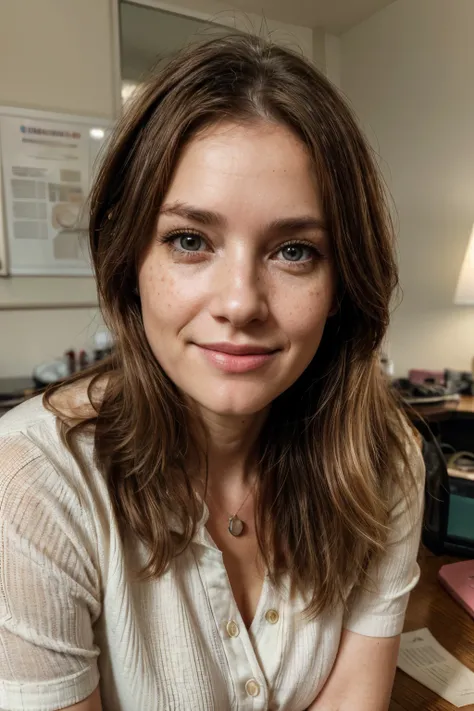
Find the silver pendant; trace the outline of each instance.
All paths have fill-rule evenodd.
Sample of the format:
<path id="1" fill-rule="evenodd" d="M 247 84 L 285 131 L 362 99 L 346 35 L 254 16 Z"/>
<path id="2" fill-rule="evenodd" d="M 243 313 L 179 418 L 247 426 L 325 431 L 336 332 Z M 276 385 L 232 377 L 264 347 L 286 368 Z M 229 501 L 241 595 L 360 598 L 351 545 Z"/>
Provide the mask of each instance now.
<path id="1" fill-rule="evenodd" d="M 231 535 L 235 537 L 239 537 L 242 533 L 244 529 L 244 524 L 242 520 L 236 515 L 230 517 L 229 520 L 228 530 Z"/>

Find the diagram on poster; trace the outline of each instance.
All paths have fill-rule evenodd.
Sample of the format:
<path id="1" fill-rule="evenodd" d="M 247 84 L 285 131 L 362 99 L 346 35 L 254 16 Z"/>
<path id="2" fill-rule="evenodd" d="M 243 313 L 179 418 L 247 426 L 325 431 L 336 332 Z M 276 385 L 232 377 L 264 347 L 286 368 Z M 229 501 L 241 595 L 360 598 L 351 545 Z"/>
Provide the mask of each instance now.
<path id="1" fill-rule="evenodd" d="M 32 115 L 3 115 L 0 108 L 0 140 L 3 180 L 4 205 L 9 271 L 11 275 L 91 275 L 87 243 L 88 214 L 87 201 L 93 167 L 104 139 L 106 128 L 74 121 L 67 118 L 54 120 Z"/>

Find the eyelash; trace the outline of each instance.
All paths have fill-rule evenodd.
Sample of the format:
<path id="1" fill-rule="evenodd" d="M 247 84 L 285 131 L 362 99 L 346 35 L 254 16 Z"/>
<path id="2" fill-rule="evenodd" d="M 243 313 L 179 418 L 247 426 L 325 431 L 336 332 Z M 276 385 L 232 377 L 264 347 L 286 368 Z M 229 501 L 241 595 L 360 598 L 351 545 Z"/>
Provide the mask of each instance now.
<path id="1" fill-rule="evenodd" d="M 190 251 L 176 248 L 172 243 L 179 237 L 185 235 L 192 235 L 198 237 L 207 244 L 207 239 L 198 231 L 192 228 L 184 229 L 180 228 L 169 232 L 162 236 L 159 240 L 161 244 L 165 244 L 169 247 L 171 251 L 178 254 L 186 259 L 192 260 L 195 255 L 203 253 L 200 251 Z M 293 268 L 306 266 L 311 262 L 323 260 L 324 256 L 320 251 L 313 243 L 303 240 L 290 240 L 279 246 L 276 254 L 286 247 L 295 245 L 306 247 L 313 255 L 312 259 L 296 262 L 289 260 L 282 260 Z"/>

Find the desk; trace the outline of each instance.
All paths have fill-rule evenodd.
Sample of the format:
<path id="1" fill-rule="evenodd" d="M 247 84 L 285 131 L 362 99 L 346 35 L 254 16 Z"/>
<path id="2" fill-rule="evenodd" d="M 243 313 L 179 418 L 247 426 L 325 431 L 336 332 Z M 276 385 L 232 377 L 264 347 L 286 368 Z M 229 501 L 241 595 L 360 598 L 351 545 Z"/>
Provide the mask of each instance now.
<path id="1" fill-rule="evenodd" d="M 456 419 L 474 419 L 474 396 L 462 396 L 459 401 L 449 401 L 428 405 L 418 404 L 407 407 L 408 413 L 411 419 L 416 420 L 417 416 L 429 422 L 437 422 Z"/>
<path id="2" fill-rule="evenodd" d="M 449 401 L 431 405 L 417 404 L 406 408 L 407 415 L 423 435 L 425 427 L 425 421 L 439 441 L 452 446 L 455 451 L 474 451 L 474 396 L 464 396 L 458 401 Z"/>
<path id="3" fill-rule="evenodd" d="M 421 577 L 419 584 L 411 594 L 405 622 L 404 631 L 428 627 L 440 644 L 474 672 L 474 621 L 437 582 L 437 574 L 441 566 L 457 560 L 446 556 L 436 557 L 422 549 L 420 556 Z M 455 707 L 432 692 L 404 673 L 397 669 L 390 707 L 389 711 L 453 711 Z M 474 705 L 462 707 L 466 710 L 474 711 Z"/>

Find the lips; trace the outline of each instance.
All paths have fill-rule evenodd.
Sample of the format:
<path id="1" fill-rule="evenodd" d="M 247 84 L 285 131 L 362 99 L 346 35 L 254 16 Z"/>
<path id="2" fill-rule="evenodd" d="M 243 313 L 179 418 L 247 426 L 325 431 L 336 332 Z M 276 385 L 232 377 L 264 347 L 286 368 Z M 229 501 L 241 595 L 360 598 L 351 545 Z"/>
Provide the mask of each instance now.
<path id="1" fill-rule="evenodd" d="M 208 350 L 239 356 L 270 354 L 279 349 L 262 346 L 248 344 L 240 345 L 220 342 L 222 343 L 200 344 L 200 347 Z"/>
<path id="2" fill-rule="evenodd" d="M 256 370 L 267 364 L 273 360 L 279 349 L 273 349 L 263 346 L 249 344 L 239 345 L 228 343 L 215 343 L 209 344 L 198 345 L 198 349 L 204 356 L 209 363 L 220 371 L 229 374 L 233 374 L 244 373 Z"/>

